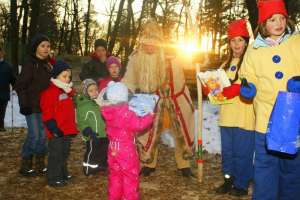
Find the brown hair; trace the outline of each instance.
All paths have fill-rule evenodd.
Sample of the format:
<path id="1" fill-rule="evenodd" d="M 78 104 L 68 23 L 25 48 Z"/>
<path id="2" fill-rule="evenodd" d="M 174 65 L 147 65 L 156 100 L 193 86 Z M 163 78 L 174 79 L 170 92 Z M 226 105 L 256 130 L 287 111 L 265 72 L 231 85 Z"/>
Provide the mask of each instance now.
<path id="1" fill-rule="evenodd" d="M 257 36 L 259 32 L 260 34 L 263 38 L 266 38 L 271 35 L 267 32 L 266 27 L 267 20 L 257 26 L 255 30 L 255 39 Z M 293 33 L 295 32 L 295 23 L 288 17 L 286 17 L 286 28 L 285 33 L 289 33 L 289 28 L 292 34 Z"/>
<path id="2" fill-rule="evenodd" d="M 249 43 L 249 38 L 243 37 L 242 37 L 245 41 L 246 42 L 246 46 L 244 51 L 240 58 L 239 57 L 239 61 L 237 65 L 237 70 L 235 76 L 235 77 L 232 81 L 230 78 L 230 82 L 233 83 L 238 80 L 238 73 L 240 69 L 247 47 Z M 229 45 L 229 54 L 224 66 L 223 68 L 226 72 L 230 67 L 230 65 L 233 59 L 233 52 L 231 48 L 230 47 Z M 230 41 L 229 39 L 228 44 Z"/>

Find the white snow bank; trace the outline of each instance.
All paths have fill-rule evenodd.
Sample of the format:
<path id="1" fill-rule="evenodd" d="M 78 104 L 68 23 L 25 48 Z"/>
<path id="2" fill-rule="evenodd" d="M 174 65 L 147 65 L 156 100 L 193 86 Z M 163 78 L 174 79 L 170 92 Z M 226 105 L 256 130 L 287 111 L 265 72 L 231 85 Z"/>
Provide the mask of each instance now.
<path id="1" fill-rule="evenodd" d="M 4 123 L 5 121 L 5 127 L 12 127 L 13 124 L 13 127 L 27 127 L 25 119 L 25 117 L 19 113 L 19 106 L 18 99 L 17 95 L 15 91 L 14 90 L 11 94 L 11 98 L 7 106 L 5 118 Z M 12 104 L 13 101 L 13 106 Z"/>

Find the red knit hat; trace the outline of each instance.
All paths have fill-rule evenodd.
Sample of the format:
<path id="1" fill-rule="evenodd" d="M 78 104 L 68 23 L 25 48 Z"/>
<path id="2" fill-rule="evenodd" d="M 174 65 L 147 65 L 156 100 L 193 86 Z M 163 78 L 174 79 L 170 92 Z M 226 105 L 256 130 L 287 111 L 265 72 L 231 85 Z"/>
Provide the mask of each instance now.
<path id="1" fill-rule="evenodd" d="M 250 37 L 249 34 L 247 27 L 247 23 L 246 20 L 242 19 L 238 20 L 236 20 L 231 22 L 228 26 L 228 30 L 227 28 L 228 33 L 228 37 L 229 39 L 233 39 L 235 37 L 240 36 L 248 38 Z"/>
<path id="2" fill-rule="evenodd" d="M 288 16 L 287 11 L 285 7 L 285 4 L 283 0 L 259 0 L 258 3 L 258 10 L 259 14 L 258 23 L 259 24 L 263 23 L 265 21 L 273 15 L 276 14 L 281 14 L 285 16 Z"/>

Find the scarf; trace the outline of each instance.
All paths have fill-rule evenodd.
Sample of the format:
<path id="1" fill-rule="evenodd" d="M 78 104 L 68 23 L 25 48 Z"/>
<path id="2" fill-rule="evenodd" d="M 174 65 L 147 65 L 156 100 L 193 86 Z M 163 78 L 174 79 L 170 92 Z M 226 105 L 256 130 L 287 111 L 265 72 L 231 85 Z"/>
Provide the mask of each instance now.
<path id="1" fill-rule="evenodd" d="M 51 78 L 51 82 L 56 86 L 61 89 L 65 91 L 63 92 L 70 93 L 72 90 L 73 83 L 72 82 L 68 83 L 64 83 L 61 81 L 57 79 Z"/>

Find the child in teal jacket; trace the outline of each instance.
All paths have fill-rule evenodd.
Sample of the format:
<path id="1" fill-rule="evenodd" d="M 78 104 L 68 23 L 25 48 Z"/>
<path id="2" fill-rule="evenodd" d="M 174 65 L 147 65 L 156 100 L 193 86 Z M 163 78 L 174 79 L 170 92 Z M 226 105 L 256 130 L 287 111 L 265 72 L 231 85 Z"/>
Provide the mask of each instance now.
<path id="1" fill-rule="evenodd" d="M 98 95 L 98 89 L 97 85 L 95 81 L 91 79 L 85 79 L 82 84 L 82 93 L 77 94 L 75 98 L 76 108 L 76 112 L 77 124 L 80 131 L 81 131 L 83 140 L 86 142 L 86 151 L 84 155 L 83 166 L 83 171 L 86 176 L 95 174 L 100 171 L 105 171 L 107 167 L 107 156 L 108 140 L 105 131 L 105 124 L 102 118 L 99 105 L 94 101 Z"/>

